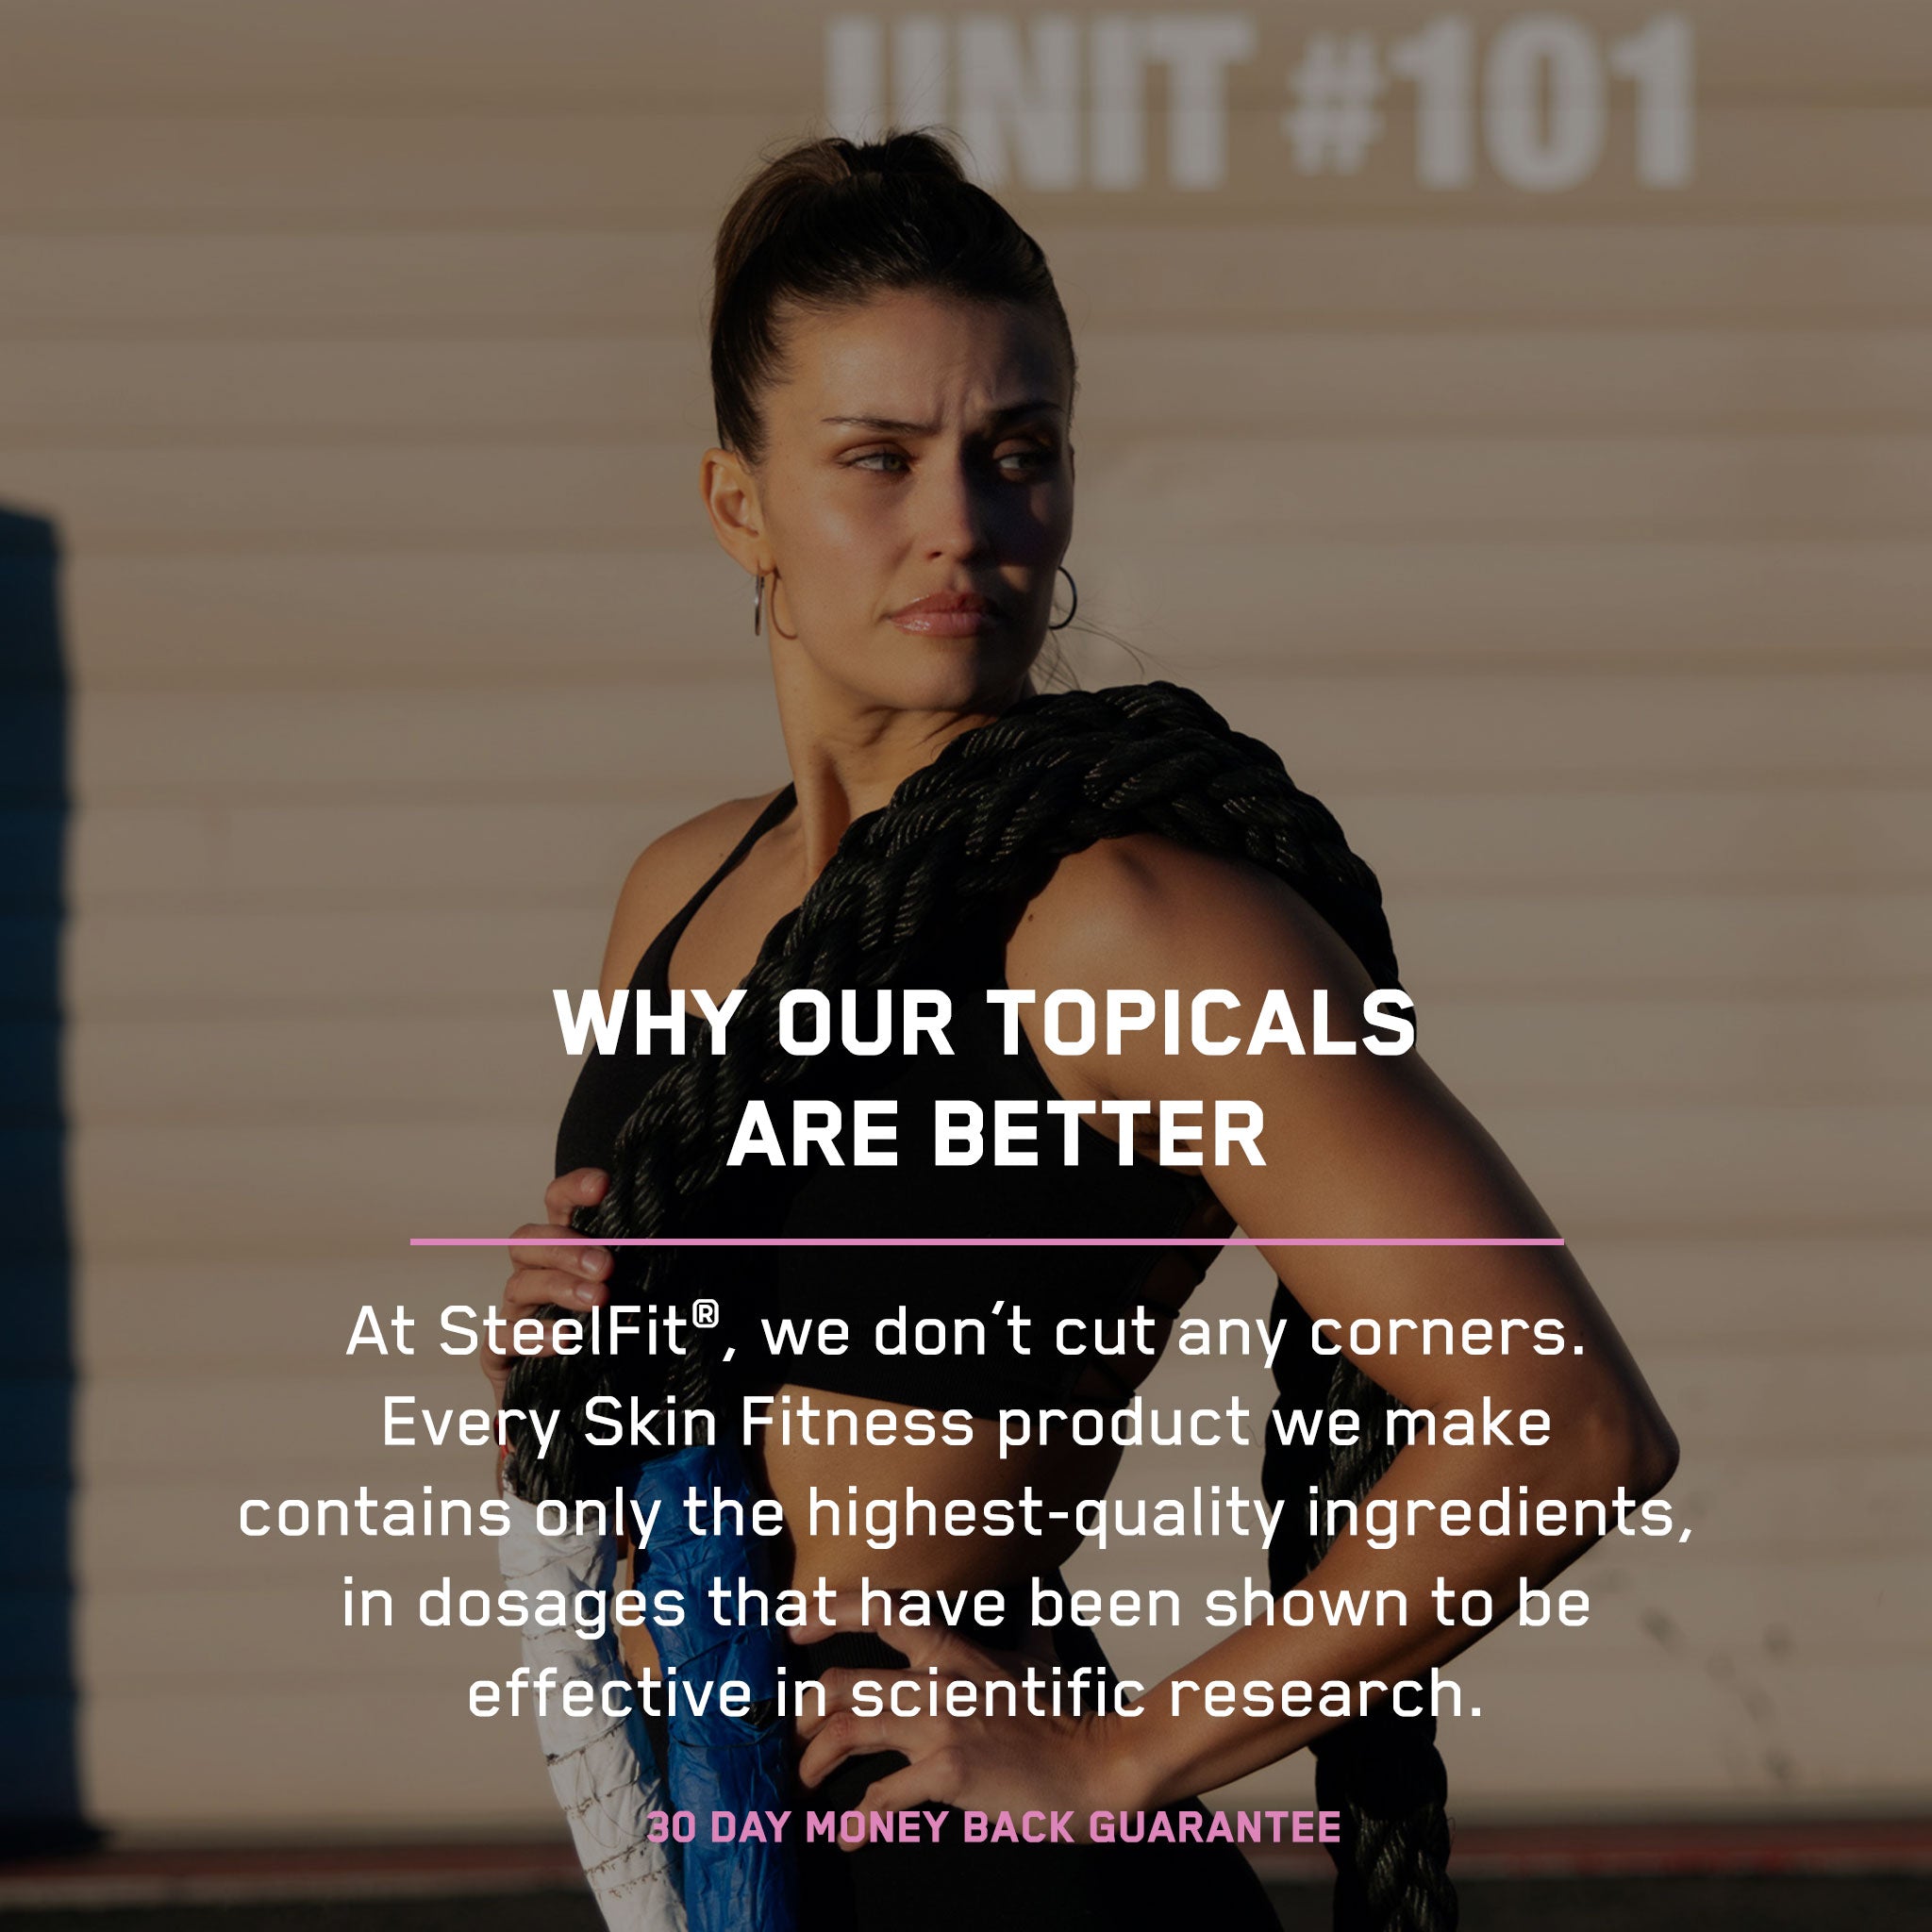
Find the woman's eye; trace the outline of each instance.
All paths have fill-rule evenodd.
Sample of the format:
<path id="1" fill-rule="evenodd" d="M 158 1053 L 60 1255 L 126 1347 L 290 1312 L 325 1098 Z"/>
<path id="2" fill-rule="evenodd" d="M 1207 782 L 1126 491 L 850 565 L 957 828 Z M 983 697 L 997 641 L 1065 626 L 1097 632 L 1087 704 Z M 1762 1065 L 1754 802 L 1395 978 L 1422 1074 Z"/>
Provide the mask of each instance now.
<path id="1" fill-rule="evenodd" d="M 903 463 L 905 459 L 902 453 L 891 451 L 876 451 L 866 453 L 850 460 L 846 466 L 856 468 L 869 468 L 876 464 Z M 878 469 L 875 474 L 895 474 L 889 469 Z"/>
<path id="2" fill-rule="evenodd" d="M 1039 474 L 1051 467 L 1055 459 L 1056 452 L 1049 448 L 1036 445 L 1003 453 L 997 459 L 1000 465 L 1017 464 L 1021 467 L 1013 474 L 1029 475 Z"/>

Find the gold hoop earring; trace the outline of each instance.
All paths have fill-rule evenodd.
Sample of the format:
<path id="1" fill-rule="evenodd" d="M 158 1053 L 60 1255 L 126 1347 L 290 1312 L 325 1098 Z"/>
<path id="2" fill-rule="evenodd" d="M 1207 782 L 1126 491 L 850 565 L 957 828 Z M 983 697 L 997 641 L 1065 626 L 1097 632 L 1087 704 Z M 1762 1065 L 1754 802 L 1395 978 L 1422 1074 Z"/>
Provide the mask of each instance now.
<path id="1" fill-rule="evenodd" d="M 1057 566 L 1058 573 L 1066 576 L 1072 592 L 1073 602 L 1066 617 L 1057 624 L 1051 623 L 1047 627 L 1051 630 L 1058 630 L 1066 627 L 1072 621 L 1077 609 L 1077 586 L 1070 572 L 1066 571 L 1064 566 Z"/>

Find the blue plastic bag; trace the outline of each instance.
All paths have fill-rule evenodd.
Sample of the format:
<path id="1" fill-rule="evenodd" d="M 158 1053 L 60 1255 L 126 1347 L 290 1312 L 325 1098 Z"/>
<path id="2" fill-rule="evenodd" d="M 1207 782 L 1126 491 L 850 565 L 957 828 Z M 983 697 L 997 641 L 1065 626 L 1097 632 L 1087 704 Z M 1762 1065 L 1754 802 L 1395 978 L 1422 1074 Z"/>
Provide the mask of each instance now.
<path id="1" fill-rule="evenodd" d="M 655 1503 L 667 1534 L 655 1533 L 637 1556 L 637 1587 L 645 1593 L 647 1624 L 665 1678 L 675 1667 L 680 1690 L 667 1721 L 668 1756 L 664 1770 L 669 1805 L 696 1815 L 696 1836 L 682 1848 L 682 1891 L 690 1932 L 793 1932 L 797 1923 L 796 1869 L 789 1840 L 711 1843 L 712 1814 L 778 1813 L 790 1809 L 789 1723 L 777 1715 L 778 1670 L 790 1650 L 782 1632 L 773 1625 L 720 1623 L 712 1611 L 711 1584 L 722 1578 L 726 1612 L 735 1611 L 739 1578 L 769 1591 L 774 1564 L 770 1540 L 746 1533 L 691 1534 L 685 1498 L 692 1491 L 704 1501 L 708 1527 L 718 1528 L 712 1498 L 738 1502 L 748 1524 L 756 1495 L 738 1448 L 723 1443 L 678 1449 L 644 1463 L 635 1481 L 634 1500 L 646 1516 Z M 687 1690 L 734 1680 L 749 1686 L 753 1707 L 746 1718 L 723 1714 L 714 1688 L 701 1715 L 688 1708 Z M 685 1615 L 681 1624 L 662 1623 L 649 1609 L 656 1591 L 674 1588 L 681 1592 Z"/>

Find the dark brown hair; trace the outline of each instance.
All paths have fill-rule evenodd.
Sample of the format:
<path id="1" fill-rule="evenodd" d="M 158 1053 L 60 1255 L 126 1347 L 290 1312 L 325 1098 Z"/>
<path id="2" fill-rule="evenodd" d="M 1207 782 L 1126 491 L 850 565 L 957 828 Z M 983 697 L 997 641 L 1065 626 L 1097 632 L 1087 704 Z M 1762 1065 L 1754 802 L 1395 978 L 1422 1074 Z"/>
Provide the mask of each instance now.
<path id="1" fill-rule="evenodd" d="M 722 223 L 715 244 L 709 361 L 719 443 L 756 467 L 765 453 L 765 433 L 758 405 L 762 391 L 785 375 L 784 325 L 788 311 L 825 312 L 861 304 L 885 291 L 929 290 L 972 301 L 1021 304 L 1043 312 L 1058 338 L 1072 389 L 1077 385 L 1077 365 L 1067 319 L 1042 249 L 998 201 L 967 179 L 953 150 L 932 129 L 893 131 L 868 144 L 832 137 L 802 141 L 770 158 L 737 196 Z"/>

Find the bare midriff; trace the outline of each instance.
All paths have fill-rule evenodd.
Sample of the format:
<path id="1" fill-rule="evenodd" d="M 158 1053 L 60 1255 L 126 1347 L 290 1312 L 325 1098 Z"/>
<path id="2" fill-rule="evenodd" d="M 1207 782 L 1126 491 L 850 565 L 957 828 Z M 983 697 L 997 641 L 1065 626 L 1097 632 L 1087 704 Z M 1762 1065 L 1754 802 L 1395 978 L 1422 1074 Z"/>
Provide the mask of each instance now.
<path id="1" fill-rule="evenodd" d="M 782 1505 L 791 1545 L 791 1586 L 810 1591 L 823 1579 L 831 1589 L 948 1590 L 998 1587 L 1051 1572 L 1071 1557 L 1082 1539 L 1074 1520 L 1080 1499 L 1105 1493 L 1122 1455 L 1110 1444 L 1084 1448 L 1067 1440 L 999 1454 L 997 1423 L 974 1417 L 972 1443 L 863 1447 L 770 1443 L 758 1463 L 767 1491 Z M 884 1401 L 790 1387 L 780 1392 L 841 1408 L 909 1414 L 908 1407 Z"/>

